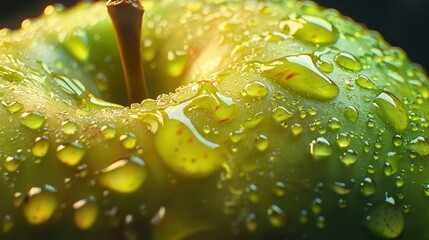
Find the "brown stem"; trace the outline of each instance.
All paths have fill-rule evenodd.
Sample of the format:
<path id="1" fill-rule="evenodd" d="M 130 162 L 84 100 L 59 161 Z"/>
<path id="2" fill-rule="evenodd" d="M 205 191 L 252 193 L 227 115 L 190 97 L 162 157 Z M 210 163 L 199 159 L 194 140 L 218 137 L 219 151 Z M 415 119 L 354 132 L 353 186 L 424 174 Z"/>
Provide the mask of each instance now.
<path id="1" fill-rule="evenodd" d="M 129 104 L 139 102 L 148 97 L 148 93 L 146 83 L 144 77 L 144 72 L 141 60 L 141 35 L 142 21 L 144 13 L 144 9 L 139 0 L 109 0 L 107 3 L 107 8 L 114 27 L 120 52 L 122 65 L 125 79 Z"/>

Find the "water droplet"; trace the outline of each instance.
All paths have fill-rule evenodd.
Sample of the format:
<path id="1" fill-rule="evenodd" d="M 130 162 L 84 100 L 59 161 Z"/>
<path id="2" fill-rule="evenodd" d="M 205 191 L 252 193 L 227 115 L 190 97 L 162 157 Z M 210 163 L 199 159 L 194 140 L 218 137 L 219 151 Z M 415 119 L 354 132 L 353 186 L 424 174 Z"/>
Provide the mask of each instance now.
<path id="1" fill-rule="evenodd" d="M 33 130 L 37 130 L 40 129 L 45 122 L 45 118 L 44 117 L 41 113 L 35 112 L 34 113 L 28 112 L 23 113 L 21 116 L 18 120 L 20 124 L 28 128 Z"/>
<path id="2" fill-rule="evenodd" d="M 346 195 L 350 193 L 351 189 L 346 183 L 340 182 L 334 182 L 331 187 L 333 190 L 333 191 L 339 195 Z"/>
<path id="3" fill-rule="evenodd" d="M 335 131 L 341 128 L 341 124 L 339 120 L 336 118 L 331 118 L 328 122 L 328 127 L 333 131 Z"/>
<path id="4" fill-rule="evenodd" d="M 104 139 L 109 140 L 107 139 L 112 139 L 116 137 L 117 131 L 116 127 L 112 125 L 103 125 L 100 130 L 103 135 Z"/>
<path id="5" fill-rule="evenodd" d="M 259 125 L 264 119 L 264 114 L 261 112 L 260 111 L 252 117 L 244 120 L 243 127 L 246 129 L 253 128 Z"/>
<path id="6" fill-rule="evenodd" d="M 361 189 L 361 193 L 365 196 L 369 196 L 373 195 L 376 191 L 376 185 L 371 178 L 367 177 L 363 179 L 363 180 L 360 184 Z"/>
<path id="7" fill-rule="evenodd" d="M 358 110 L 354 107 L 353 106 L 349 106 L 344 109 L 344 116 L 350 121 L 354 123 L 355 122 L 358 120 L 359 114 Z"/>
<path id="8" fill-rule="evenodd" d="M 273 205 L 267 210 L 267 214 L 270 222 L 272 226 L 277 227 L 283 227 L 285 218 L 283 210 L 279 207 L 275 205 Z"/>
<path id="9" fill-rule="evenodd" d="M 23 105 L 23 104 L 16 102 L 10 102 L 10 103 L 3 101 L 2 103 L 4 107 L 5 107 L 8 112 L 12 113 L 16 113 L 22 110 L 24 106 Z"/>
<path id="10" fill-rule="evenodd" d="M 5 158 L 3 165 L 6 170 L 10 172 L 15 172 L 19 167 L 21 163 L 21 159 L 17 156 L 9 156 Z"/>
<path id="11" fill-rule="evenodd" d="M 132 156 L 126 159 L 121 159 L 113 163 L 107 167 L 101 170 L 98 179 L 99 183 L 105 187 L 111 190 L 122 193 L 130 193 L 136 191 L 144 182 L 147 176 L 147 169 L 145 163 L 142 159 L 137 156 Z"/>
<path id="12" fill-rule="evenodd" d="M 257 228 L 256 215 L 252 213 L 250 214 L 246 217 L 246 219 L 245 224 L 248 231 L 250 232 L 254 232 Z"/>
<path id="13" fill-rule="evenodd" d="M 345 148 L 349 146 L 350 144 L 350 137 L 346 134 L 342 133 L 337 135 L 336 140 L 338 147 L 343 148 Z"/>
<path id="14" fill-rule="evenodd" d="M 337 97 L 339 93 L 339 89 L 337 85 L 321 72 L 317 68 L 313 63 L 311 56 L 307 55 L 298 55 L 296 56 L 291 56 L 274 60 L 269 62 L 253 62 L 243 69 L 244 70 L 256 71 L 269 78 L 274 80 L 301 95 L 310 99 L 325 101 L 331 100 Z"/>
<path id="15" fill-rule="evenodd" d="M 429 143 L 427 139 L 421 136 L 419 136 L 410 141 L 408 148 L 414 151 L 420 155 L 420 156 L 424 156 L 429 155 Z"/>
<path id="16" fill-rule="evenodd" d="M 365 89 L 374 89 L 376 86 L 376 84 L 371 80 L 367 77 L 363 75 L 359 75 L 355 78 L 355 83 L 356 81 L 357 85 Z"/>
<path id="17" fill-rule="evenodd" d="M 73 202 L 74 216 L 74 222 L 76 226 L 80 229 L 85 230 L 90 229 L 94 224 L 98 216 L 99 209 L 94 197 L 90 195 L 90 197 L 79 200 L 74 203 Z"/>
<path id="18" fill-rule="evenodd" d="M 75 134 L 77 132 L 78 128 L 77 124 L 71 121 L 66 121 L 62 123 L 61 128 L 61 129 L 64 134 L 71 135 Z"/>
<path id="19" fill-rule="evenodd" d="M 316 198 L 312 201 L 311 208 L 314 215 L 319 215 L 322 211 L 323 210 L 322 206 L 323 202 L 321 198 Z"/>
<path id="20" fill-rule="evenodd" d="M 396 176 L 395 179 L 395 183 L 396 187 L 400 188 L 403 187 L 405 182 L 404 181 L 402 177 L 400 176 Z"/>
<path id="21" fill-rule="evenodd" d="M 136 147 L 137 143 L 137 137 L 132 133 L 126 133 L 128 134 L 121 135 L 119 139 L 122 143 L 123 147 L 127 149 L 132 149 Z"/>
<path id="22" fill-rule="evenodd" d="M 239 142 L 243 139 L 244 135 L 244 134 L 243 130 L 238 130 L 230 133 L 230 138 L 233 143 L 237 143 Z"/>
<path id="23" fill-rule="evenodd" d="M 403 137 L 400 135 L 395 135 L 393 138 L 393 145 L 394 143 L 395 147 L 399 147 L 402 146 L 403 142 Z"/>
<path id="24" fill-rule="evenodd" d="M 294 123 L 291 127 L 291 131 L 294 136 L 298 136 L 303 132 L 303 128 L 300 124 L 296 123 L 295 125 Z"/>
<path id="25" fill-rule="evenodd" d="M 257 81 L 253 82 L 252 82 L 245 85 L 244 89 L 245 95 L 252 97 L 265 97 L 269 92 L 269 90 L 266 85 L 261 82 Z"/>
<path id="26" fill-rule="evenodd" d="M 75 58 L 81 61 L 86 61 L 88 58 L 90 54 L 89 41 L 88 35 L 83 31 L 76 31 L 75 33 L 64 40 L 64 45 L 71 55 Z"/>
<path id="27" fill-rule="evenodd" d="M 285 121 L 293 116 L 293 113 L 289 111 L 285 108 L 281 106 L 277 106 L 273 111 L 273 117 L 277 122 L 281 123 Z"/>
<path id="28" fill-rule="evenodd" d="M 316 227 L 320 229 L 323 229 L 325 227 L 326 221 L 325 217 L 323 216 L 317 216 L 316 223 Z"/>
<path id="29" fill-rule="evenodd" d="M 44 157 L 47 153 L 49 149 L 50 145 L 49 139 L 48 136 L 40 136 L 42 137 L 37 137 L 33 146 L 31 150 L 33 156 L 38 157 Z"/>
<path id="30" fill-rule="evenodd" d="M 267 149 L 269 146 L 269 142 L 266 136 L 262 135 L 259 135 L 255 140 L 255 145 L 256 149 L 262 152 L 263 151 L 267 150 Z"/>
<path id="31" fill-rule="evenodd" d="M 256 203 L 259 202 L 260 199 L 257 186 L 253 184 L 251 184 L 246 188 L 247 198 L 248 198 L 250 202 Z"/>
<path id="32" fill-rule="evenodd" d="M 396 132 L 401 132 L 405 131 L 408 126 L 408 115 L 402 103 L 393 94 L 386 92 L 382 92 L 374 99 L 373 104 L 375 108 L 375 111 L 379 116 L 381 118 L 387 122 L 393 127 Z"/>
<path id="33" fill-rule="evenodd" d="M 15 224 L 11 216 L 10 215 L 6 215 L 3 219 L 2 231 L 3 233 L 7 233 L 11 231 Z"/>
<path id="34" fill-rule="evenodd" d="M 77 142 L 72 142 L 72 143 L 64 145 L 63 144 L 58 146 L 56 155 L 59 160 L 64 163 L 70 166 L 74 166 L 78 164 L 83 158 L 85 154 L 85 152 L 84 148 L 82 144 Z"/>
<path id="35" fill-rule="evenodd" d="M 316 66 L 322 71 L 326 73 L 331 73 L 334 69 L 334 67 L 332 63 L 331 62 L 320 59 L 319 58 L 316 62 Z"/>
<path id="36" fill-rule="evenodd" d="M 336 42 L 338 38 L 338 33 L 335 27 L 330 23 L 324 19 L 316 16 L 304 15 L 302 18 L 303 21 L 300 21 L 302 27 L 298 28 L 298 29 L 295 33 L 291 33 L 293 36 L 302 41 L 311 43 L 316 44 L 330 44 Z M 302 20 L 300 18 L 296 21 Z"/>
<path id="37" fill-rule="evenodd" d="M 329 141 L 322 137 L 320 137 L 315 140 L 312 141 L 310 145 L 310 151 L 314 159 L 319 160 L 331 156 L 333 152 L 331 145 L 329 142 Z"/>
<path id="38" fill-rule="evenodd" d="M 274 194 L 279 197 L 281 197 L 285 195 L 286 191 L 286 187 L 284 183 L 282 182 L 276 182 L 275 186 L 273 190 Z"/>
<path id="39" fill-rule="evenodd" d="M 221 166 L 223 162 L 223 157 L 221 153 L 218 149 L 218 145 L 208 141 L 200 136 L 191 123 L 181 121 L 174 119 L 167 119 L 162 127 L 157 132 L 155 136 L 155 143 L 159 153 L 166 164 L 171 169 L 180 174 L 191 177 L 204 177 L 209 175 L 218 170 Z"/>
<path id="40" fill-rule="evenodd" d="M 345 151 L 341 157 L 340 155 L 340 160 L 344 165 L 348 167 L 349 166 L 353 165 L 358 159 L 358 153 L 352 150 L 353 149 L 349 149 Z"/>
<path id="41" fill-rule="evenodd" d="M 45 222 L 49 220 L 52 216 L 57 208 L 58 204 L 58 200 L 56 194 L 56 189 L 46 184 L 43 188 L 38 187 L 34 187 L 30 189 L 26 197 L 23 208 L 24 215 L 28 222 L 33 225 L 37 225 Z"/>
<path id="42" fill-rule="evenodd" d="M 344 53 L 339 53 L 335 56 L 334 60 L 343 68 L 350 71 L 357 72 L 361 70 L 362 68 L 362 66 L 359 60 L 357 59 L 352 55 L 348 53 L 342 52 Z"/>
<path id="43" fill-rule="evenodd" d="M 384 202 L 379 204 L 378 204 L 371 209 L 366 219 L 365 225 L 369 231 L 373 233 L 376 236 L 385 239 L 390 239 L 397 238 L 402 232 L 404 228 L 405 223 L 405 219 L 401 209 L 391 204 Z"/>
<path id="44" fill-rule="evenodd" d="M 429 198 L 429 184 L 423 184 L 423 190 L 424 196 Z"/>

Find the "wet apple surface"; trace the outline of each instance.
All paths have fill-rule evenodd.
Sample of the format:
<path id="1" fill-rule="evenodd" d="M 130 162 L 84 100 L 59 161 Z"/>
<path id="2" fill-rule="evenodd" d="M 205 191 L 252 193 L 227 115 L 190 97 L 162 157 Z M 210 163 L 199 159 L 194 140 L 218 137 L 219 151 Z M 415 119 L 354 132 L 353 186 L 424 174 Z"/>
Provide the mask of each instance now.
<path id="1" fill-rule="evenodd" d="M 429 143 L 427 139 L 429 89 L 426 75 L 420 67 L 410 62 L 403 51 L 386 43 L 378 33 L 370 31 L 346 18 L 334 10 L 324 9 L 311 2 L 281 1 L 141 1 L 145 7 L 142 40 L 142 59 L 151 98 L 128 106 L 119 53 L 112 26 L 104 3 L 82 3 L 66 11 L 49 5 L 40 19 L 25 23 L 19 31 L 0 31 L 0 122 L 0 173 L 0 200 L 1 238 L 68 239 L 347 239 L 427 239 L 429 234 L 425 224 L 428 220 L 429 177 L 426 173 L 428 166 Z"/>

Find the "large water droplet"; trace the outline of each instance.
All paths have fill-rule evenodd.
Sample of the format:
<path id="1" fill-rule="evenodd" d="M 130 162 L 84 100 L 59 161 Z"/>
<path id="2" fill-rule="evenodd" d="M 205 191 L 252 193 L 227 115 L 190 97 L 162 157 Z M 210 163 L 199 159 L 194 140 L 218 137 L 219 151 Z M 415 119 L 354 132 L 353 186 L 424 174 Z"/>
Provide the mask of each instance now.
<path id="1" fill-rule="evenodd" d="M 23 114 L 22 114 L 20 118 L 18 120 L 20 124 L 28 128 L 33 130 L 37 130 L 41 128 L 45 122 L 45 120 L 44 116 L 40 113 L 36 112 L 32 113 L 31 112 L 27 112 Z"/>
<path id="2" fill-rule="evenodd" d="M 367 77 L 363 75 L 358 75 L 355 80 L 355 81 L 357 84 L 359 86 L 365 89 L 374 89 L 376 85 L 374 82 Z"/>
<path id="3" fill-rule="evenodd" d="M 147 174 L 147 169 L 143 160 L 137 156 L 132 156 L 126 159 L 121 159 L 113 163 L 100 171 L 100 175 L 98 176 L 98 180 L 100 184 L 111 190 L 122 193 L 130 193 L 136 191 L 144 182 L 146 178 Z"/>
<path id="4" fill-rule="evenodd" d="M 78 128 L 77 124 L 71 121 L 66 121 L 62 123 L 61 128 L 61 129 L 64 134 L 71 135 L 75 134 L 78 129 Z"/>
<path id="5" fill-rule="evenodd" d="M 99 209 L 94 197 L 90 195 L 90 197 L 76 201 L 73 205 L 74 213 L 74 222 L 77 227 L 83 230 L 90 229 L 94 224 L 98 216 Z"/>
<path id="6" fill-rule="evenodd" d="M 23 208 L 24 215 L 29 223 L 35 225 L 43 223 L 49 220 L 52 216 L 57 208 L 58 204 L 58 200 L 56 194 L 56 189 L 46 184 L 43 188 L 38 187 L 34 187 L 30 189 L 25 200 Z"/>
<path id="7" fill-rule="evenodd" d="M 311 43 L 316 44 L 330 44 L 336 42 L 338 38 L 338 33 L 335 27 L 329 22 L 322 18 L 316 16 L 304 15 L 298 20 L 302 25 L 295 33 L 291 33 L 293 36 L 302 41 Z"/>
<path id="8" fill-rule="evenodd" d="M 78 164 L 83 158 L 85 154 L 85 151 L 83 145 L 77 142 L 71 142 L 73 143 L 63 145 L 63 144 L 58 146 L 56 155 L 59 160 L 64 163 L 70 166 L 74 166 Z"/>
<path id="9" fill-rule="evenodd" d="M 319 160 L 331 156 L 333 152 L 331 145 L 329 142 L 329 141 L 322 137 L 320 137 L 315 140 L 312 141 L 310 145 L 310 151 L 314 159 Z"/>
<path id="10" fill-rule="evenodd" d="M 371 209 L 366 219 L 365 225 L 369 231 L 373 233 L 376 236 L 385 239 L 390 239 L 397 238 L 402 232 L 404 228 L 405 223 L 405 219 L 401 209 L 391 204 L 384 202 L 379 204 L 378 204 Z"/>
<path id="11" fill-rule="evenodd" d="M 44 136 L 40 137 L 37 137 L 33 146 L 31 150 L 32 154 L 36 157 L 44 157 L 47 153 L 49 149 L 50 145 L 50 144 L 48 136 Z"/>
<path id="12" fill-rule="evenodd" d="M 103 136 L 106 140 L 115 138 L 117 133 L 117 130 L 115 126 L 111 125 L 103 125 L 100 130 L 103 135 Z"/>
<path id="13" fill-rule="evenodd" d="M 137 137 L 132 133 L 126 133 L 128 134 L 121 135 L 119 139 L 122 143 L 123 147 L 127 149 L 132 149 L 136 147 L 137 143 Z"/>
<path id="14" fill-rule="evenodd" d="M 277 122 L 281 123 L 285 121 L 293 116 L 293 113 L 288 110 L 285 108 L 281 106 L 277 107 L 273 110 L 273 117 Z"/>
<path id="15" fill-rule="evenodd" d="M 5 158 L 3 165 L 6 170 L 10 172 L 15 172 L 19 167 L 21 163 L 21 159 L 17 156 L 9 156 Z"/>
<path id="16" fill-rule="evenodd" d="M 360 71 L 362 69 L 362 65 L 359 60 L 352 55 L 348 53 L 342 52 L 344 53 L 339 53 L 335 56 L 334 60 L 343 68 L 351 71 L 356 72 Z"/>
<path id="17" fill-rule="evenodd" d="M 376 112 L 381 118 L 387 122 L 393 127 L 396 132 L 401 132 L 405 131 L 408 126 L 408 115 L 405 108 L 399 99 L 392 94 L 388 92 L 382 92 L 374 99 L 373 103 Z"/>
<path id="18" fill-rule="evenodd" d="M 265 97 L 268 93 L 269 91 L 266 85 L 261 82 L 255 81 L 256 82 L 252 82 L 245 85 L 244 90 L 245 95 L 252 97 Z"/>
<path id="19" fill-rule="evenodd" d="M 352 150 L 353 149 L 349 149 L 345 152 L 344 152 L 342 156 L 340 156 L 340 161 L 346 166 L 350 166 L 354 164 L 358 159 L 358 153 Z"/>
<path id="20" fill-rule="evenodd" d="M 299 55 L 297 56 L 291 56 L 274 60 L 269 62 L 255 62 L 248 65 L 244 70 L 256 71 L 269 78 L 274 80 L 280 84 L 285 86 L 303 96 L 314 100 L 325 101 L 331 100 L 337 97 L 339 93 L 339 87 L 321 72 L 317 68 L 313 63 L 311 56 L 307 55 Z"/>
<path id="21" fill-rule="evenodd" d="M 276 205 L 272 205 L 269 209 L 268 207 L 267 213 L 269 220 L 272 226 L 277 227 L 282 227 L 284 224 L 285 218 L 284 213 L 282 209 Z"/>
<path id="22" fill-rule="evenodd" d="M 377 188 L 375 182 L 370 178 L 368 177 L 364 179 L 363 180 L 360 184 L 361 189 L 361 193 L 365 196 L 369 196 L 373 195 L 376 191 Z"/>
<path id="23" fill-rule="evenodd" d="M 4 107 L 5 107 L 7 111 L 11 113 L 15 113 L 21 111 L 23 108 L 24 107 L 23 104 L 16 102 L 10 102 L 10 103 L 3 101 L 2 103 Z"/>
<path id="24" fill-rule="evenodd" d="M 356 122 L 358 120 L 359 114 L 358 110 L 354 107 L 353 106 L 349 106 L 344 109 L 344 115 L 348 120 L 352 122 Z"/>

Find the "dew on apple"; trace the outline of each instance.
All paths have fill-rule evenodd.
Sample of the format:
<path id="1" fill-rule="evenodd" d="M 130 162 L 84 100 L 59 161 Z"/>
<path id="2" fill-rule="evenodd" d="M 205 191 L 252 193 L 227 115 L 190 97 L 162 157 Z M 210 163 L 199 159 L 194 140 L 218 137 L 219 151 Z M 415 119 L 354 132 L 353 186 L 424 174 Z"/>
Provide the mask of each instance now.
<path id="1" fill-rule="evenodd" d="M 334 59 L 336 63 L 346 70 L 351 70 L 349 71 L 357 72 L 361 71 L 362 67 L 362 65 L 360 61 L 355 57 L 352 54 L 344 52 L 341 52 L 336 55 Z"/>
<path id="2" fill-rule="evenodd" d="M 257 150 L 262 152 L 267 150 L 269 146 L 269 142 L 266 136 L 264 135 L 260 135 L 255 139 L 255 143 L 254 143 Z"/>
<path id="3" fill-rule="evenodd" d="M 31 153 L 36 157 L 44 157 L 47 153 L 49 149 L 50 145 L 49 137 L 44 135 L 36 138 L 32 148 L 31 149 Z"/>
<path id="4" fill-rule="evenodd" d="M 37 112 L 24 112 L 18 120 L 19 123 L 24 126 L 32 130 L 37 130 L 41 128 L 45 122 L 46 120 L 44 116 L 41 113 Z"/>
<path id="5" fill-rule="evenodd" d="M 294 136 L 298 136 L 302 133 L 304 129 L 303 128 L 299 123 L 296 123 L 291 126 L 291 131 Z"/>
<path id="6" fill-rule="evenodd" d="M 303 16 L 295 21 L 303 25 L 297 29 L 295 33 L 290 33 L 299 40 L 315 44 L 330 44 L 336 42 L 338 38 L 338 33 L 335 27 L 331 23 L 324 19 L 320 18 L 316 16 L 307 15 L 303 15 Z"/>
<path id="7" fill-rule="evenodd" d="M 286 193 L 286 184 L 282 182 L 276 182 L 274 187 L 273 189 L 273 193 L 278 197 L 283 197 Z"/>
<path id="8" fill-rule="evenodd" d="M 376 191 L 377 187 L 376 184 L 371 178 L 367 177 L 365 178 L 364 178 L 360 184 L 360 189 L 361 193 L 365 196 L 369 196 L 373 195 Z"/>
<path id="9" fill-rule="evenodd" d="M 429 143 L 427 139 L 422 136 L 418 136 L 411 140 L 407 146 L 409 149 L 414 151 L 420 155 L 420 156 L 424 156 L 429 155 Z"/>
<path id="10" fill-rule="evenodd" d="M 316 64 L 317 68 L 324 72 L 325 73 L 331 73 L 334 69 L 334 65 L 330 62 L 325 60 L 319 59 L 316 62 Z"/>
<path id="11" fill-rule="evenodd" d="M 264 119 L 265 118 L 263 113 L 262 112 L 258 112 L 253 116 L 249 118 L 245 119 L 245 122 L 244 120 L 243 125 L 244 129 L 248 129 L 257 127 Z"/>
<path id="12" fill-rule="evenodd" d="M 244 138 L 244 134 L 243 130 L 239 129 L 241 130 L 237 130 L 230 133 L 230 139 L 233 143 L 237 143 L 239 142 Z"/>
<path id="13" fill-rule="evenodd" d="M 426 198 L 429 198 L 429 184 L 425 183 L 427 184 L 423 184 L 422 188 L 423 186 L 423 193 Z"/>
<path id="14" fill-rule="evenodd" d="M 294 114 L 290 111 L 286 109 L 286 108 L 282 106 L 277 106 L 273 111 L 273 117 L 276 122 L 281 123 L 287 120 L 292 117 L 293 117 Z"/>
<path id="15" fill-rule="evenodd" d="M 258 191 L 258 187 L 254 184 L 250 184 L 246 189 L 247 197 L 250 202 L 255 203 L 259 202 L 260 198 Z"/>
<path id="16" fill-rule="evenodd" d="M 336 194 L 341 195 L 346 195 L 350 193 L 351 191 L 351 189 L 346 183 L 342 182 L 334 182 L 331 187 L 331 188 Z"/>
<path id="17" fill-rule="evenodd" d="M 5 215 L 3 219 L 2 230 L 5 233 L 7 233 L 11 231 L 15 224 L 15 223 L 10 215 Z"/>
<path id="18" fill-rule="evenodd" d="M 267 87 L 264 83 L 257 81 L 253 81 L 255 82 L 251 82 L 245 85 L 244 90 L 242 93 L 242 95 L 246 96 L 255 97 L 265 97 L 269 92 L 268 88 Z"/>
<path id="19" fill-rule="evenodd" d="M 5 107 L 8 112 L 12 113 L 16 113 L 20 111 L 24 108 L 23 104 L 20 103 L 15 101 L 9 103 L 4 101 L 2 103 L 4 107 Z"/>
<path id="20" fill-rule="evenodd" d="M 132 149 L 136 147 L 137 143 L 137 138 L 135 134 L 133 133 L 126 133 L 128 134 L 121 135 L 119 138 L 119 139 L 122 143 L 123 147 L 127 149 Z"/>
<path id="21" fill-rule="evenodd" d="M 101 127 L 101 132 L 104 138 L 105 139 L 107 140 L 115 138 L 117 133 L 117 129 L 114 125 L 110 124 L 109 124 Z"/>
<path id="22" fill-rule="evenodd" d="M 396 171 L 392 164 L 388 162 L 385 162 L 383 168 L 383 172 L 385 176 L 390 176 L 394 174 L 395 172 L 396 174 Z"/>
<path id="23" fill-rule="evenodd" d="M 70 36 L 69 36 L 65 39 L 63 43 L 65 47 L 69 52 L 72 55 L 77 59 L 81 61 L 86 61 L 88 58 L 90 53 L 89 40 L 87 33 L 81 30 L 77 31 Z"/>
<path id="24" fill-rule="evenodd" d="M 116 161 L 100 171 L 97 179 L 100 184 L 107 188 L 116 192 L 123 193 L 129 193 L 134 192 L 142 186 L 146 179 L 148 174 L 146 165 L 144 161 L 140 157 L 133 155 L 132 157 L 120 159 Z"/>
<path id="25" fill-rule="evenodd" d="M 327 139 L 323 137 L 320 137 L 315 140 L 312 141 L 310 145 L 310 152 L 315 160 L 320 160 L 331 156 L 333 152 L 333 151 L 332 147 L 330 143 Z"/>
<path id="26" fill-rule="evenodd" d="M 269 208 L 267 209 L 267 213 L 269 221 L 271 225 L 278 228 L 283 227 L 285 222 L 286 218 L 284 211 L 278 206 L 277 205 L 273 205 Z"/>
<path id="27" fill-rule="evenodd" d="M 396 176 L 395 179 L 395 185 L 398 189 L 399 188 L 403 187 L 405 183 L 403 178 L 400 176 Z"/>
<path id="28" fill-rule="evenodd" d="M 339 120 L 336 118 L 334 117 L 328 120 L 328 126 L 330 130 L 335 131 L 341 128 L 341 124 Z"/>
<path id="29" fill-rule="evenodd" d="M 358 120 L 359 114 L 358 109 L 353 106 L 347 106 L 344 110 L 343 115 L 344 113 L 345 118 L 349 120 L 349 121 L 354 123 L 355 122 Z"/>
<path id="30" fill-rule="evenodd" d="M 343 154 L 344 155 L 340 156 L 340 161 L 347 167 L 351 166 L 351 165 L 355 164 L 358 159 L 358 153 L 355 151 L 351 149 L 347 149 Z"/>
<path id="31" fill-rule="evenodd" d="M 68 135 L 72 135 L 76 133 L 78 129 L 78 127 L 76 123 L 72 121 L 68 120 L 66 121 L 64 121 L 61 125 L 61 130 L 64 134 Z"/>
<path id="32" fill-rule="evenodd" d="M 409 123 L 408 120 L 408 115 L 406 110 L 404 106 L 400 100 L 395 96 L 389 92 L 383 91 L 374 99 L 373 104 L 376 112 L 378 116 L 387 122 L 393 127 L 395 131 L 399 133 L 405 131 L 407 128 Z"/>
<path id="33" fill-rule="evenodd" d="M 367 76 L 363 75 L 358 75 L 355 79 L 356 84 L 361 87 L 365 89 L 373 89 L 377 86 L 376 85 L 371 79 L 370 80 Z"/>
<path id="34" fill-rule="evenodd" d="M 218 145 L 207 140 L 201 137 L 197 131 L 193 129 L 195 127 L 190 123 L 184 122 L 174 119 L 166 119 L 163 126 L 158 130 L 155 136 L 155 142 L 158 152 L 166 165 L 175 172 L 185 176 L 194 177 L 205 177 L 210 175 L 219 169 L 223 162 L 223 157 L 218 149 Z M 175 116 L 170 113 L 170 118 Z"/>
<path id="35" fill-rule="evenodd" d="M 55 212 L 59 204 L 57 196 L 57 192 L 55 188 L 49 185 L 46 185 L 42 187 L 32 187 L 28 192 L 25 198 L 23 208 L 23 212 L 26 219 L 30 224 L 35 225 L 41 224 L 49 220 Z"/>
<path id="36" fill-rule="evenodd" d="M 336 140 L 336 144 L 337 142 L 338 147 L 343 148 L 345 148 L 349 146 L 350 144 L 350 139 L 349 135 L 344 133 L 341 133 L 337 135 Z"/>
<path id="37" fill-rule="evenodd" d="M 308 215 L 309 215 L 307 210 L 301 210 L 299 214 L 299 221 L 301 224 L 305 224 L 308 223 L 308 217 L 309 219 Z"/>
<path id="38" fill-rule="evenodd" d="M 313 199 L 313 200 L 311 204 L 311 208 L 312 212 L 314 215 L 318 215 L 322 212 L 323 208 L 322 206 L 323 204 L 323 200 L 320 198 L 317 198 Z"/>
<path id="39" fill-rule="evenodd" d="M 402 212 L 401 208 L 395 206 L 387 202 L 383 202 L 374 206 L 369 212 L 365 220 L 365 225 L 368 230 L 373 234 L 378 237 L 385 239 L 393 239 L 398 237 L 402 232 L 404 228 L 405 224 L 405 218 Z"/>
<path id="40" fill-rule="evenodd" d="M 73 203 L 73 208 L 74 212 L 73 217 L 75 225 L 80 229 L 85 230 L 89 229 L 93 226 L 96 221 L 98 217 L 99 212 L 99 208 L 98 205 L 95 200 L 96 200 L 94 196 L 89 196 L 89 197 L 82 199 L 79 200 Z"/>
<path id="41" fill-rule="evenodd" d="M 8 172 L 15 172 L 19 167 L 22 161 L 21 160 L 18 156 L 9 156 L 5 158 L 3 166 Z"/>
<path id="42" fill-rule="evenodd" d="M 59 145 L 56 150 L 56 155 L 58 159 L 59 160 L 65 164 L 70 166 L 74 166 L 78 164 L 83 158 L 85 154 L 85 150 L 83 145 L 81 143 L 77 142 L 71 142 L 73 143 Z"/>
<path id="43" fill-rule="evenodd" d="M 255 62 L 246 66 L 243 70 L 255 71 L 268 78 L 272 79 L 282 85 L 308 98 L 321 101 L 326 101 L 331 100 L 337 97 L 339 92 L 339 89 L 337 85 L 321 72 L 320 72 L 314 64 L 310 55 L 297 55 L 273 60 L 269 62 Z"/>
<path id="44" fill-rule="evenodd" d="M 258 225 L 257 223 L 256 216 L 254 213 L 250 213 L 246 218 L 245 223 L 246 228 L 249 232 L 253 232 L 257 229 Z"/>

